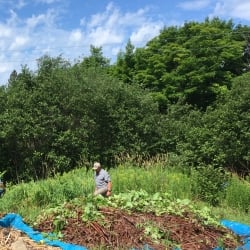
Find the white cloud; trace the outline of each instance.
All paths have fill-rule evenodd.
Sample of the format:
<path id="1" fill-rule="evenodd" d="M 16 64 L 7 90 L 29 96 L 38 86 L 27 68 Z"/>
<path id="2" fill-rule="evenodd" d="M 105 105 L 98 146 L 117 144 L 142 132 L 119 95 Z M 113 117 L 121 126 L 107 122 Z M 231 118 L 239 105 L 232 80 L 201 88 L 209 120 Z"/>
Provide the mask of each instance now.
<path id="1" fill-rule="evenodd" d="M 146 15 L 149 10 L 150 9 L 146 8 L 144 9 L 140 9 L 136 12 L 128 12 L 121 16 L 123 17 L 119 18 L 118 23 L 123 26 L 131 26 L 135 27 L 143 25 L 145 22 L 149 22 L 149 21 L 146 17 Z M 151 22 L 153 23 L 152 19 Z"/>
<path id="2" fill-rule="evenodd" d="M 245 2 L 247 3 L 242 3 L 236 6 L 232 12 L 232 16 L 236 17 L 237 18 L 242 18 L 246 20 L 250 20 L 250 2 Z"/>
<path id="3" fill-rule="evenodd" d="M 16 12 L 11 9 L 10 12 L 10 17 L 7 21 L 7 26 L 11 26 L 9 27 L 17 25 L 19 22 L 20 21 L 17 14 L 16 13 Z"/>
<path id="4" fill-rule="evenodd" d="M 82 34 L 80 29 L 75 29 L 77 30 L 73 30 L 70 35 L 69 38 L 69 40 L 73 42 L 77 42 L 81 41 L 82 37 Z"/>
<path id="5" fill-rule="evenodd" d="M 179 9 L 172 12 L 161 13 L 161 17 L 155 15 L 158 10 L 157 8 L 143 7 L 135 11 L 123 11 L 112 3 L 108 4 L 104 11 L 88 16 L 83 12 L 82 16 L 77 20 L 78 25 L 67 29 L 59 25 L 58 20 L 63 24 L 64 18 L 69 18 L 64 14 L 73 10 L 64 9 L 67 4 L 65 0 L 34 0 L 35 4 L 32 3 L 33 7 L 42 6 L 41 10 L 30 11 L 25 18 L 19 12 L 22 7 L 29 7 L 31 0 L 0 0 L 0 9 L 4 9 L 4 13 L 10 13 L 5 22 L 0 19 L 0 71 L 1 75 L 0 84 L 6 83 L 11 72 L 15 69 L 19 71 L 21 65 L 27 64 L 30 69 L 34 70 L 36 66 L 36 60 L 47 53 L 51 56 L 57 56 L 61 54 L 66 59 L 72 60 L 89 53 L 90 44 L 102 47 L 104 56 L 115 58 L 119 51 L 123 50 L 129 38 L 134 46 L 139 47 L 144 46 L 149 40 L 158 35 L 160 30 L 166 25 L 177 25 L 183 22 L 182 10 L 189 11 L 205 10 L 214 8 L 211 16 L 219 16 L 225 18 L 237 18 L 250 20 L 250 0 L 185 0 L 178 5 Z M 46 3 L 52 8 L 46 10 Z M 62 6 L 57 3 L 64 3 Z M 38 3 L 43 3 L 43 5 L 38 5 Z M 71 22 L 67 19 L 67 23 Z"/>
<path id="6" fill-rule="evenodd" d="M 8 72 L 10 68 L 12 65 L 9 63 L 5 64 L 7 63 L 0 63 L 0 73 L 4 73 Z M 5 84 L 5 82 L 0 82 L 0 84 L 3 83 Z"/>
<path id="7" fill-rule="evenodd" d="M 16 4 L 15 2 L 15 7 L 18 9 L 20 9 L 24 7 L 27 3 L 26 4 L 25 0 L 19 0 L 19 2 L 18 0 Z"/>
<path id="8" fill-rule="evenodd" d="M 92 16 L 90 22 L 86 25 L 88 25 L 88 28 L 94 28 L 104 23 L 105 21 L 106 23 L 107 17 L 108 19 L 107 13 L 100 13 L 96 14 Z"/>
<path id="9" fill-rule="evenodd" d="M 52 4 L 56 2 L 60 2 L 60 0 L 37 0 L 38 4 L 39 3 Z"/>
<path id="10" fill-rule="evenodd" d="M 40 25 L 49 26 L 53 26 L 55 24 L 55 20 L 57 15 L 54 10 L 49 10 L 44 14 L 36 15 L 38 16 L 33 15 L 29 18 L 27 18 L 26 23 L 28 29 L 31 28 L 36 28 L 36 26 Z"/>
<path id="11" fill-rule="evenodd" d="M 1 77 L 0 81 L 0 85 L 6 83 L 11 73 L 15 68 L 18 72 L 21 66 L 27 64 L 32 70 L 36 64 L 36 59 L 44 55 L 44 50 L 50 43 L 55 44 L 55 39 L 52 39 L 53 37 L 60 38 L 60 36 L 56 37 L 56 27 L 55 23 L 56 15 L 55 11 L 50 10 L 45 13 L 36 16 L 34 15 L 25 19 L 21 19 L 15 11 L 11 10 L 9 12 L 10 14 L 8 18 L 5 23 L 3 22 L 0 23 L 0 36 L 1 40 L 0 44 L 1 54 L 4 56 L 0 58 Z M 65 37 L 68 35 L 62 35 Z"/>
<path id="12" fill-rule="evenodd" d="M 102 46 L 108 44 L 113 44 L 120 43 L 122 42 L 124 38 L 122 34 L 120 34 L 115 31 L 111 29 L 99 27 L 89 33 L 89 40 L 90 44 L 92 44 L 96 46 Z"/>
<path id="13" fill-rule="evenodd" d="M 5 0 L 0 0 L 0 8 L 5 9 L 5 10 L 10 8 L 13 9 L 19 10 L 21 9 L 28 4 L 28 0 L 7 0 L 9 1 Z"/>
<path id="14" fill-rule="evenodd" d="M 119 46 L 112 46 L 111 50 L 111 54 L 114 56 L 119 55 L 117 54 L 121 51 L 121 47 Z"/>
<path id="15" fill-rule="evenodd" d="M 250 20 L 250 4 L 249 0 L 229 0 L 225 1 L 217 1 L 217 2 L 213 11 L 212 16 L 219 16 L 225 18 L 236 18 L 241 19 Z"/>
<path id="16" fill-rule="evenodd" d="M 162 27 L 161 23 L 157 24 L 158 23 L 148 23 L 140 27 L 134 32 L 133 32 L 131 36 L 131 40 L 132 44 L 140 44 L 146 41 L 148 41 L 159 34 L 159 31 Z"/>
<path id="17" fill-rule="evenodd" d="M 0 38 L 7 38 L 11 36 L 11 29 L 5 25 L 0 24 Z"/>
<path id="18" fill-rule="evenodd" d="M 11 44 L 9 48 L 11 50 L 16 50 L 21 48 L 28 43 L 29 39 L 28 37 L 22 36 L 16 36 L 14 39 L 14 40 Z"/>
<path id="19" fill-rule="evenodd" d="M 60 54 L 67 59 L 73 60 L 84 54 L 85 55 L 89 53 L 90 45 L 101 46 L 103 49 L 103 54 L 109 58 L 115 57 L 120 50 L 124 47 L 130 37 L 135 46 L 144 44 L 156 34 L 163 27 L 163 23 L 151 20 L 147 17 L 147 13 L 151 10 L 147 8 L 142 8 L 134 12 L 123 12 L 112 4 L 108 4 L 104 12 L 96 13 L 88 18 L 84 16 L 79 21 L 79 27 L 76 27 L 71 30 L 66 30 L 58 27 L 57 22 L 58 18 L 60 18 L 59 13 L 56 9 L 49 9 L 44 11 L 44 13 L 35 14 L 31 14 L 23 20 L 15 11 L 11 10 L 9 18 L 5 24 L 0 22 L 0 37 L 1 39 L 0 48 L 4 53 L 4 57 L 0 59 L 1 77 L 6 83 L 11 72 L 15 69 L 19 71 L 21 65 L 27 64 L 31 70 L 35 70 L 36 60 L 47 53 L 51 56 L 57 56 Z M 51 4 L 57 0 L 36 0 L 44 3 Z M 19 3 L 25 4 L 24 0 L 20 0 Z M 3 84 L 2 80 L 0 80 L 0 84 Z"/>
<path id="20" fill-rule="evenodd" d="M 192 1 L 186 1 L 182 2 L 179 4 L 177 6 L 185 10 L 200 10 L 206 8 L 210 3 L 210 1 L 208 0 L 194 0 Z"/>
<path id="21" fill-rule="evenodd" d="M 0 48 L 2 56 L 0 60 L 1 75 L 0 84 L 5 84 L 7 81 L 11 72 L 15 69 L 19 72 L 21 65 L 26 65 L 32 70 L 36 70 L 36 60 L 47 53 L 51 56 L 57 56 L 61 54 L 65 59 L 73 60 L 79 58 L 79 56 L 89 54 L 90 45 L 101 46 L 103 50 L 103 54 L 112 60 L 117 54 L 126 44 L 129 38 L 135 46 L 142 46 L 150 39 L 156 35 L 163 26 L 163 22 L 155 21 L 148 17 L 148 13 L 152 10 L 148 8 L 142 8 L 134 12 L 131 11 L 123 12 L 113 4 L 109 4 L 104 11 L 95 14 L 89 17 L 85 16 L 79 18 L 78 25 L 70 29 L 65 29 L 56 22 L 64 17 L 65 12 L 52 6 L 55 9 L 45 9 L 30 14 L 24 18 L 20 16 L 17 9 L 9 11 L 9 16 L 5 23 L 0 21 Z M 36 0 L 45 3 L 52 4 L 53 0 Z M 21 0 L 17 3 L 24 6 L 26 0 Z"/>
<path id="22" fill-rule="evenodd" d="M 89 21 L 85 20 L 85 24 L 87 29 L 85 35 L 89 37 L 89 42 L 94 45 L 99 46 L 114 44 L 122 44 L 127 43 L 129 37 L 131 36 L 131 41 L 135 43 L 135 46 L 145 43 L 155 35 L 156 35 L 163 26 L 163 22 L 155 21 L 147 19 L 146 15 L 149 10 L 148 8 L 142 8 L 135 12 L 131 12 L 121 13 L 119 9 L 114 6 L 113 4 L 109 4 L 106 9 L 105 12 L 96 14 L 91 17 Z"/>
<path id="23" fill-rule="evenodd" d="M 80 26 L 84 26 L 86 23 L 86 22 L 85 18 L 81 18 L 83 19 L 80 19 Z"/>

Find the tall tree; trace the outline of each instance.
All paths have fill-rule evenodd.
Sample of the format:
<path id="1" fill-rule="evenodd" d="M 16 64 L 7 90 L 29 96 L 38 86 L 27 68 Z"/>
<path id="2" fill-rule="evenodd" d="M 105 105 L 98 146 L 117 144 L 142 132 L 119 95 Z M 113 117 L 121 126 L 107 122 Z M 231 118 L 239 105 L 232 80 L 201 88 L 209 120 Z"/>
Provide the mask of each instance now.
<path id="1" fill-rule="evenodd" d="M 86 68 L 105 68 L 109 66 L 110 60 L 106 58 L 103 56 L 102 47 L 96 47 L 92 45 L 90 47 L 90 54 L 88 57 L 84 57 L 81 63 L 82 66 Z"/>
<path id="2" fill-rule="evenodd" d="M 250 35 L 250 27 L 235 27 L 232 21 L 223 21 L 217 18 L 211 20 L 207 19 L 203 23 L 193 22 L 187 22 L 181 27 L 165 27 L 158 36 L 149 41 L 145 47 L 136 50 L 134 56 L 135 64 L 130 67 L 128 66 L 127 72 L 133 72 L 131 81 L 156 93 L 155 97 L 162 102 L 165 100 L 160 96 L 164 95 L 166 104 L 172 103 L 176 103 L 180 98 L 188 103 L 204 109 L 215 101 L 217 97 L 223 94 L 226 89 L 230 89 L 233 77 L 241 74 L 249 68 L 247 52 L 248 42 L 245 37 Z M 116 66 L 120 69 L 120 64 Z"/>
<path id="3" fill-rule="evenodd" d="M 129 40 L 125 48 L 125 52 L 120 51 L 117 57 L 117 60 L 115 69 L 114 74 L 117 78 L 121 80 L 125 83 L 130 84 L 133 82 L 133 78 L 135 67 L 135 58 L 134 54 L 135 48 L 130 39 Z"/>
<path id="4" fill-rule="evenodd" d="M 250 72 L 247 73 L 235 78 L 232 82 L 232 87 L 216 105 L 207 109 L 206 112 L 201 112 L 189 111 L 182 115 L 183 122 L 180 123 L 181 119 L 172 122 L 176 124 L 175 129 L 180 128 L 181 134 L 179 135 L 175 133 L 173 137 L 177 135 L 176 149 L 178 154 L 186 161 L 186 165 L 211 165 L 217 167 L 223 167 L 228 169 L 241 175 L 246 176 L 250 174 L 250 135 L 249 131 L 250 117 Z"/>

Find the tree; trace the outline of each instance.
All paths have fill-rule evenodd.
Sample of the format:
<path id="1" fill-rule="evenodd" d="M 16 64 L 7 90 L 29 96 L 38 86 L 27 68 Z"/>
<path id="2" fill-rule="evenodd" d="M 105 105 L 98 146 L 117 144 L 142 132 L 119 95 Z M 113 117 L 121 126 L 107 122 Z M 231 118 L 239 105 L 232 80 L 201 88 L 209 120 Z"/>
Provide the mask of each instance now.
<path id="1" fill-rule="evenodd" d="M 232 172 L 235 172 L 243 176 L 249 175 L 250 171 L 250 147 L 249 149 L 250 141 L 249 125 L 250 123 L 250 92 L 249 94 L 250 73 L 247 73 L 234 79 L 232 83 L 232 89 L 228 91 L 224 98 L 217 102 L 215 106 L 209 108 L 204 112 L 197 116 L 192 116 L 196 113 L 194 111 L 188 112 L 184 115 L 185 123 L 182 128 L 182 138 L 178 137 L 177 146 L 177 153 L 184 159 L 186 164 L 196 166 L 210 165 L 216 167 L 221 167 L 226 168 Z M 196 119 L 187 119 L 193 117 Z"/>
<path id="2" fill-rule="evenodd" d="M 135 49 L 133 59 L 136 61 L 131 65 L 127 65 L 126 72 L 121 73 L 124 75 L 132 74 L 129 81 L 153 92 L 161 93 L 166 96 L 166 107 L 171 103 L 176 103 L 180 98 L 186 102 L 204 110 L 216 100 L 219 96 L 224 94 L 225 89 L 231 89 L 231 82 L 234 77 L 242 74 L 249 68 L 247 52 L 248 42 L 245 37 L 250 35 L 250 29 L 246 27 L 243 28 L 235 27 L 231 20 L 226 22 L 216 18 L 211 20 L 207 19 L 202 23 L 194 22 L 185 23 L 182 27 L 168 27 L 163 28 L 159 35 L 148 42 L 144 48 Z M 117 61 L 117 68 L 121 69 L 121 61 L 124 62 L 123 57 Z M 165 106 L 162 102 L 160 106 Z M 161 102 L 164 99 L 160 98 Z"/>
<path id="3" fill-rule="evenodd" d="M 231 91 L 230 90 L 224 103 L 219 103 L 218 107 L 206 116 L 206 121 L 210 123 L 211 130 L 213 134 L 213 140 L 211 144 L 215 149 L 216 155 L 215 153 L 214 159 L 231 170 L 245 176 L 250 174 L 250 135 L 249 131 L 250 117 L 250 72 L 234 79 Z M 213 120 L 210 118 L 213 117 Z"/>
<path id="4" fill-rule="evenodd" d="M 120 52 L 117 57 L 117 60 L 115 69 L 114 74 L 117 78 L 121 80 L 125 83 L 130 84 L 133 82 L 133 78 L 135 67 L 135 63 L 134 52 L 135 48 L 132 44 L 130 38 L 126 46 L 125 52 L 120 51 Z"/>
<path id="5" fill-rule="evenodd" d="M 82 67 L 85 68 L 106 68 L 109 66 L 110 60 L 106 58 L 103 56 L 102 47 L 96 47 L 92 45 L 90 47 L 90 56 L 86 57 L 84 57 L 81 63 Z"/>
<path id="6" fill-rule="evenodd" d="M 26 66 L 23 66 L 20 74 L 16 75 L 14 72 L 15 78 L 10 78 L 9 85 L 5 89 L 5 109 L 1 112 L 0 117 L 1 131 L 2 149 L 0 158 L 5 160 L 2 166 L 7 171 L 6 178 L 21 180 L 23 176 L 28 173 L 24 161 L 27 151 L 25 151 L 25 144 L 23 144 L 23 132 L 25 133 L 28 127 L 26 123 L 27 121 L 31 121 L 33 119 L 24 111 L 26 110 L 25 105 L 30 96 L 28 92 L 32 91 L 32 87 L 34 84 L 34 77 L 32 73 L 28 69 Z"/>
<path id="7" fill-rule="evenodd" d="M 5 105 L 0 116 L 1 133 L 0 141 L 2 142 L 0 156 L 0 160 L 5 161 L 4 167 L 7 171 L 8 178 L 15 182 L 46 178 L 55 174 L 68 171 L 78 166 L 79 162 L 87 163 L 99 159 L 105 164 L 114 162 L 117 155 L 146 153 L 147 154 L 155 154 L 158 150 L 157 145 L 159 137 L 157 107 L 150 94 L 136 86 L 131 86 L 120 82 L 115 78 L 110 76 L 108 70 L 101 65 L 94 64 L 94 66 L 84 67 L 87 60 L 71 66 L 67 61 L 60 57 L 54 58 L 44 56 L 38 60 L 38 69 L 34 74 L 26 66 L 17 76 L 2 93 L 5 101 Z"/>

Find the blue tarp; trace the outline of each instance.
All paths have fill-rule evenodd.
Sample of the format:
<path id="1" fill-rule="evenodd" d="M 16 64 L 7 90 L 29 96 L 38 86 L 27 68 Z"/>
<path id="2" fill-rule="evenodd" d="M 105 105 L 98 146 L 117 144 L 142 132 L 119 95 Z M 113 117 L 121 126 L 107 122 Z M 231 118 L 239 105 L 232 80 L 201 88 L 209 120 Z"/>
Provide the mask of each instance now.
<path id="1" fill-rule="evenodd" d="M 232 231 L 235 235 L 237 235 L 242 238 L 243 244 L 243 245 L 236 248 L 235 250 L 250 250 L 250 226 L 240 223 L 232 221 L 226 220 L 222 220 L 221 223 L 221 225 L 225 226 L 227 228 Z M 223 250 L 223 248 L 218 247 L 213 250 Z"/>
<path id="2" fill-rule="evenodd" d="M 42 235 L 43 234 L 39 232 L 34 230 L 26 224 L 24 223 L 22 218 L 20 215 L 11 213 L 6 215 L 1 219 L 0 220 L 0 226 L 5 227 L 12 227 L 21 231 L 28 235 L 30 238 L 36 242 L 40 242 L 42 241 L 46 244 L 52 246 L 59 247 L 64 250 L 88 250 L 85 247 L 68 243 L 65 243 L 61 241 L 57 240 L 50 240 Z"/>
<path id="3" fill-rule="evenodd" d="M 221 223 L 224 226 L 229 229 L 235 234 L 241 237 L 242 237 L 243 241 L 243 246 L 237 248 L 237 250 L 250 250 L 250 226 L 245 224 L 240 223 L 227 220 L 222 220 Z"/>
<path id="4" fill-rule="evenodd" d="M 0 220 L 0 226 L 5 227 L 12 227 L 21 231 L 28 235 L 30 238 L 36 242 L 40 242 L 42 241 L 46 243 L 48 245 L 62 248 L 64 250 L 88 250 L 85 247 L 68 243 L 65 243 L 61 241 L 57 240 L 50 240 L 42 235 L 43 234 L 39 232 L 34 230 L 23 222 L 23 220 L 21 216 L 17 214 L 13 214 L 11 213 L 6 215 L 1 219 Z M 239 236 L 243 239 L 243 246 L 237 247 L 236 250 L 250 250 L 250 226 L 240 223 L 227 220 L 223 220 L 222 219 L 221 224 L 230 230 L 235 234 Z M 213 250 L 221 250 L 223 249 L 218 247 Z"/>

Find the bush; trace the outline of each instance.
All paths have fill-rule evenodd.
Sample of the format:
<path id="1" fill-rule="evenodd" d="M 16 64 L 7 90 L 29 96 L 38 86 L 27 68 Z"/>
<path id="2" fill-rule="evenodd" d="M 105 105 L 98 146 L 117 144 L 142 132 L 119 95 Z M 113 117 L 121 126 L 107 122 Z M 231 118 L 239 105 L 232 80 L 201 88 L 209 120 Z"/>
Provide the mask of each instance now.
<path id="1" fill-rule="evenodd" d="M 211 165 L 206 165 L 208 166 L 201 166 L 195 169 L 192 169 L 191 174 L 191 191 L 195 198 L 201 199 L 203 201 L 207 202 L 212 205 L 215 206 L 219 204 L 220 199 L 222 195 L 225 195 L 227 184 L 228 186 L 229 175 L 230 174 L 226 173 L 224 169 L 219 167 L 215 167 Z"/>

